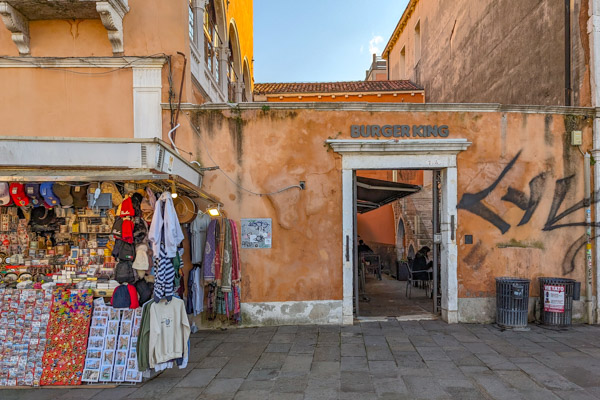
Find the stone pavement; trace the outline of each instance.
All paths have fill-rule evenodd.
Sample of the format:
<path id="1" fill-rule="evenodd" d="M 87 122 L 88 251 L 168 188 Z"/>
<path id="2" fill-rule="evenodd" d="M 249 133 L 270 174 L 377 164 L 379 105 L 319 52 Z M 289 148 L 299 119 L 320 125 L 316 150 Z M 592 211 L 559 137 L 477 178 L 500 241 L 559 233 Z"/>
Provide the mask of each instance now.
<path id="1" fill-rule="evenodd" d="M 0 400 L 22 399 L 104 399 L 108 400 L 129 399 L 361 399 L 587 399 L 600 398 L 600 327 L 579 325 L 567 331 L 554 331 L 532 326 L 529 332 L 503 332 L 490 325 L 448 325 L 439 321 L 405 322 L 391 321 L 356 324 L 352 326 L 291 326 L 233 329 L 222 331 L 203 331 L 193 335 L 190 366 L 183 370 L 169 370 L 141 386 L 110 389 L 70 389 L 0 390 Z"/>

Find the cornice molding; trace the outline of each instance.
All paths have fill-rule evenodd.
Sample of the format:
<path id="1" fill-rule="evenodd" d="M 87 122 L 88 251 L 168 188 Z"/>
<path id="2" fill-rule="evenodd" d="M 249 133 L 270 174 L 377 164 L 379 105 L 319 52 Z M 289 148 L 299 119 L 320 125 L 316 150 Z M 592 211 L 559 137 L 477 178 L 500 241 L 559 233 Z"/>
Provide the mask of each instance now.
<path id="1" fill-rule="evenodd" d="M 6 27 L 12 34 L 12 39 L 18 49 L 20 54 L 25 55 L 30 53 L 29 41 L 30 42 L 28 19 L 24 16 L 7 2 L 0 2 L 0 15 Z"/>
<path id="2" fill-rule="evenodd" d="M 382 58 L 388 59 L 389 53 L 393 48 L 402 33 L 414 11 L 419 0 L 410 0 L 402 16 L 384 49 L 382 53 Z"/>
<path id="3" fill-rule="evenodd" d="M 472 143 L 464 139 L 409 139 L 399 140 L 395 139 L 385 140 L 349 140 L 331 139 L 325 141 L 334 151 L 341 154 L 354 153 L 363 153 L 367 152 L 374 153 L 392 153 L 415 154 L 427 154 L 431 153 L 442 154 L 456 154 L 467 149 Z"/>
<path id="4" fill-rule="evenodd" d="M 600 117 L 600 108 L 532 105 L 505 105 L 492 103 L 488 104 L 470 103 L 444 103 L 440 104 L 428 103 L 379 103 L 357 102 L 247 102 L 238 104 L 226 103 L 212 103 L 200 105 L 187 103 L 181 105 L 181 109 L 190 111 L 213 110 L 230 110 L 235 108 L 242 110 L 263 110 L 267 108 L 271 110 L 306 110 L 329 111 L 353 111 L 376 112 L 461 112 L 480 113 L 484 112 L 507 113 L 538 114 L 579 115 L 593 118 Z M 162 104 L 163 109 L 169 109 L 168 104 Z"/>
<path id="5" fill-rule="evenodd" d="M 161 68 L 166 62 L 165 57 L 129 57 L 125 56 L 119 57 L 72 57 L 60 58 L 23 56 L 25 57 L 12 57 L 0 56 L 0 68 L 97 68 L 132 68 L 136 67 L 143 68 Z"/>
<path id="6" fill-rule="evenodd" d="M 347 92 L 308 92 L 288 93 L 290 92 L 282 93 L 271 93 L 267 94 L 261 93 L 253 93 L 256 95 L 265 96 L 270 98 L 277 97 L 296 97 L 300 96 L 304 97 L 315 96 L 329 97 L 333 96 L 340 97 L 348 95 L 349 96 L 360 96 L 358 95 L 367 96 L 377 95 L 410 94 L 412 93 L 417 94 L 424 94 L 426 90 L 422 89 L 416 89 L 414 90 L 405 90 L 383 91 Z"/>

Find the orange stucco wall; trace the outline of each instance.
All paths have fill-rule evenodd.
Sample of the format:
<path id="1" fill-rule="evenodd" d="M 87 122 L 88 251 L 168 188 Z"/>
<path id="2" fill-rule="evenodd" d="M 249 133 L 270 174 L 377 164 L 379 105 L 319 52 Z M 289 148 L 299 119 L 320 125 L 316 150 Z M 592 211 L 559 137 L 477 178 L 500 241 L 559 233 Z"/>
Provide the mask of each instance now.
<path id="1" fill-rule="evenodd" d="M 379 208 L 366 213 L 357 215 L 357 230 L 358 234 L 366 243 L 373 242 L 384 244 L 395 245 L 396 238 L 393 209 L 390 203 Z"/>
<path id="2" fill-rule="evenodd" d="M 386 102 L 425 103 L 425 97 L 423 93 L 417 93 L 402 93 L 395 95 L 382 93 L 380 97 L 376 94 L 363 94 L 360 98 L 358 94 L 349 94 L 347 98 L 343 95 L 336 95 L 333 98 L 332 95 L 324 94 L 319 99 L 319 95 L 283 96 L 267 96 L 265 101 L 274 102 L 369 102 L 373 103 Z M 257 97 L 256 101 L 263 101 Z"/>
<path id="3" fill-rule="evenodd" d="M 133 75 L 130 68 L 117 71 L 99 68 L 40 69 L 31 64 L 32 68 L 0 68 L 0 81 L 2 85 L 2 95 L 0 99 L 0 120 L 4 121 L 0 135 L 90 137 L 133 137 Z M 183 58 L 177 52 L 186 54 L 188 62 L 184 76 L 182 103 L 204 103 L 203 95 L 193 86 L 190 69 L 190 42 L 188 32 L 188 1 L 129 0 L 130 10 L 123 19 L 124 55 L 141 57 L 166 55 L 171 57 L 173 90 L 178 98 L 183 68 Z M 100 20 L 80 20 L 67 20 L 30 21 L 31 57 L 113 57 L 112 48 L 106 30 Z M 227 18 L 236 20 L 242 56 L 252 60 L 252 0 L 236 0 L 229 3 Z M 0 55 L 19 57 L 18 51 L 11 39 L 10 33 L 0 21 Z M 179 121 L 182 127 L 177 131 L 177 143 L 186 143 L 194 134 L 181 114 Z M 162 68 L 162 102 L 167 104 L 169 97 L 168 66 Z M 163 139 L 168 140 L 166 134 L 171 127 L 169 113 L 163 113 Z"/>
<path id="4" fill-rule="evenodd" d="M 223 199 L 230 218 L 273 218 L 273 248 L 264 250 L 242 249 L 244 302 L 342 299 L 342 217 L 341 158 L 323 145 L 326 139 L 342 131 L 341 139 L 350 139 L 350 124 L 447 124 L 453 138 L 465 138 L 473 142 L 472 147 L 458 155 L 458 201 L 489 188 L 499 176 L 504 176 L 482 202 L 508 224 L 509 229 L 503 232 L 465 206 L 458 211 L 457 228 L 459 297 L 493 297 L 495 276 L 518 276 L 532 278 L 544 275 L 568 277 L 583 280 L 584 256 L 581 250 L 569 252 L 585 229 L 581 226 L 557 226 L 584 221 L 584 212 L 579 208 L 549 225 L 546 221 L 553 216 L 553 204 L 560 204 L 558 214 L 583 198 L 582 156 L 577 148 L 569 145 L 566 129 L 582 128 L 584 135 L 584 151 L 590 147 L 591 130 L 589 118 L 547 114 L 506 113 L 506 129 L 502 128 L 502 112 L 376 112 L 294 109 L 261 110 L 258 106 L 256 110 L 200 110 L 194 117 L 203 138 L 189 145 L 208 164 L 207 150 L 224 173 L 239 185 L 256 192 L 271 192 L 306 180 L 306 190 L 292 189 L 276 195 L 260 196 L 249 194 L 233 184 L 216 171 L 205 173 L 205 188 Z M 527 199 L 532 195 L 540 200 L 530 220 L 518 226 L 526 211 L 503 199 L 509 188 L 521 191 Z M 562 202 L 554 195 L 558 180 L 572 176 L 571 183 Z M 530 180 L 543 173 L 544 185 L 537 185 L 530 194 Z M 465 245 L 465 235 L 473 235 L 473 245 Z M 532 295 L 538 290 L 532 284 Z"/>

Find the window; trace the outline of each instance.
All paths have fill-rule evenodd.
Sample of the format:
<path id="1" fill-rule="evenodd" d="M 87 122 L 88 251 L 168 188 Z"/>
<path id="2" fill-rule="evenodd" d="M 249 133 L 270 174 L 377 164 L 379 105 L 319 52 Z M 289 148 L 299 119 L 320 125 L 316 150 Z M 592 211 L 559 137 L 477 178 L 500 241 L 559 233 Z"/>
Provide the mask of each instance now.
<path id="1" fill-rule="evenodd" d="M 203 28 L 204 34 L 204 57 L 207 68 L 215 78 L 219 82 L 218 59 L 216 50 L 218 46 L 218 35 L 216 27 L 216 16 L 213 1 L 208 1 L 204 14 Z"/>
<path id="2" fill-rule="evenodd" d="M 415 59 L 414 64 L 416 65 L 419 61 L 421 57 L 421 34 L 420 19 L 415 26 L 414 31 L 414 53 Z"/>
<path id="3" fill-rule="evenodd" d="M 195 18 L 193 6 L 193 1 L 195 0 L 189 0 L 188 20 L 189 26 L 189 35 L 192 40 L 192 42 L 195 42 Z"/>
<path id="4" fill-rule="evenodd" d="M 403 46 L 400 52 L 399 68 L 399 72 L 400 76 L 397 78 L 402 79 L 406 79 L 406 48 L 407 47 Z"/>
<path id="5" fill-rule="evenodd" d="M 233 47 L 231 41 L 229 43 L 229 54 L 227 70 L 228 88 L 228 100 L 231 102 L 236 102 L 235 89 L 234 83 L 237 81 L 234 68 Z"/>

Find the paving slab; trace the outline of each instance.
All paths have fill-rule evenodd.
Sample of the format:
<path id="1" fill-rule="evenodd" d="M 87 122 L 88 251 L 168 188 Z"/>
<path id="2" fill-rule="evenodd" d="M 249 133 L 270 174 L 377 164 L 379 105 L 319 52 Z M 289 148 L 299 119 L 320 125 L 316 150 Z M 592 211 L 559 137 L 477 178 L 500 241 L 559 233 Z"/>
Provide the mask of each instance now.
<path id="1" fill-rule="evenodd" d="M 489 325 L 448 325 L 440 321 L 388 321 L 362 322 L 349 326 L 291 326 L 247 328 L 198 332 L 190 337 L 190 362 L 187 369 L 168 369 L 153 379 L 135 386 L 123 386 L 113 389 L 58 389 L 0 390 L 0 400 L 58 400 L 79 399 L 83 400 L 156 399 L 164 400 L 277 399 L 361 399 L 526 399 L 539 400 L 576 399 L 600 399 L 600 327 L 577 325 L 566 331 L 555 331 L 533 326 L 529 332 L 501 331 Z"/>

